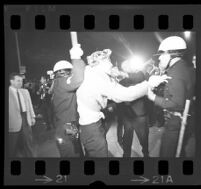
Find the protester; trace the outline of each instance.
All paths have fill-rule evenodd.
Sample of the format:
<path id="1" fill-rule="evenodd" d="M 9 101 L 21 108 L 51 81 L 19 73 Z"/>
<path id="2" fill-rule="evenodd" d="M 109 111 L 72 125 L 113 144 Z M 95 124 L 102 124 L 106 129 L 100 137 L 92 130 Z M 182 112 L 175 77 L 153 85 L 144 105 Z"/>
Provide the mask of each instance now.
<path id="1" fill-rule="evenodd" d="M 107 104 L 108 99 L 112 100 L 118 103 L 125 101 L 132 101 L 137 99 L 146 95 L 149 87 L 156 86 L 168 78 L 166 77 L 155 76 L 149 79 L 149 81 L 144 81 L 137 85 L 128 87 L 124 87 L 111 77 L 111 71 L 113 66 L 110 59 L 111 51 L 110 49 L 106 49 L 102 51 L 97 51 L 93 53 L 87 57 L 88 63 L 85 70 L 84 74 L 84 78 L 83 82 L 77 91 L 77 98 L 79 118 L 80 130 L 80 138 L 86 152 L 86 155 L 90 157 L 108 157 L 108 150 L 106 138 L 102 120 L 104 118 L 104 114 L 101 110 L 105 108 Z"/>

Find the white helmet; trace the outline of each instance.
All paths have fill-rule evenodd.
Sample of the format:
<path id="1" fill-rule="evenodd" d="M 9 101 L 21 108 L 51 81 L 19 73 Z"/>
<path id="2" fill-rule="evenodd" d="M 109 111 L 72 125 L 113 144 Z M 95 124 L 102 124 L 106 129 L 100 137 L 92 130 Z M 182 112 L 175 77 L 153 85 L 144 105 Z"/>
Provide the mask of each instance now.
<path id="1" fill-rule="evenodd" d="M 57 72 L 59 70 L 68 69 L 72 69 L 73 67 L 71 63 L 65 60 L 60 60 L 62 61 L 59 61 L 54 65 L 53 72 Z"/>
<path id="2" fill-rule="evenodd" d="M 160 45 L 158 50 L 159 52 L 161 51 L 165 52 L 172 51 L 183 50 L 187 49 L 187 47 L 186 43 L 183 38 L 176 36 L 172 36 L 170 37 L 169 37 L 163 40 Z"/>

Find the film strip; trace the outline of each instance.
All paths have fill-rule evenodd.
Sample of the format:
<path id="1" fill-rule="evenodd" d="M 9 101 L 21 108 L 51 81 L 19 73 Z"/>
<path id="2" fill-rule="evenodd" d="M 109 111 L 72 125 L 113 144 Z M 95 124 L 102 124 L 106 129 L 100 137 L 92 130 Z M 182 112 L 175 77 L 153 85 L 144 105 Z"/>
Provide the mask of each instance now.
<path id="1" fill-rule="evenodd" d="M 21 33 L 36 32 L 41 32 L 45 33 L 52 32 L 68 33 L 70 39 L 70 32 L 74 31 L 83 33 L 98 32 L 136 32 L 149 33 L 166 32 L 181 33 L 186 31 L 196 33 L 196 40 L 193 42 L 196 47 L 196 62 L 200 61 L 199 49 L 201 48 L 201 22 L 200 5 L 139 5 L 42 5 L 4 5 L 4 12 L 5 61 L 6 71 L 6 85 L 9 80 L 8 76 L 11 71 L 12 64 L 10 63 L 9 54 L 13 50 L 11 46 L 13 36 L 17 33 Z M 7 185 L 200 185 L 201 167 L 201 157 L 199 148 L 200 140 L 199 134 L 200 132 L 199 124 L 195 126 L 195 133 L 196 149 L 193 157 L 168 158 L 169 157 L 149 157 L 121 158 L 117 157 L 99 158 L 90 157 L 70 158 L 49 157 L 23 158 L 10 158 L 8 155 L 8 115 L 5 124 L 5 148 L 4 171 L 4 184 Z M 196 82 L 199 75 L 199 64 L 196 67 Z M 195 88 L 197 94 L 199 86 L 197 81 Z M 198 117 L 196 113 L 196 123 L 200 123 Z M 195 110 L 199 113 L 199 109 L 197 106 L 197 102 Z M 199 95 L 196 95 L 196 100 L 199 101 Z M 8 113 L 8 106 L 5 111 Z M 82 39 L 79 39 L 81 44 Z"/>

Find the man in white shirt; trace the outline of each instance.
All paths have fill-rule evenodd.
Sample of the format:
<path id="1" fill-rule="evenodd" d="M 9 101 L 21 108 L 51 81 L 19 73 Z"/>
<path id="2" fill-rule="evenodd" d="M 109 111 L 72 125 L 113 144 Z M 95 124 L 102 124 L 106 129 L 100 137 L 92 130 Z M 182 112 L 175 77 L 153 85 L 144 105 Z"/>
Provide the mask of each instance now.
<path id="1" fill-rule="evenodd" d="M 111 70 L 113 66 L 110 60 L 111 51 L 109 48 L 104 50 L 95 52 L 91 55 L 87 57 L 88 64 L 85 69 L 84 78 L 83 82 L 77 91 L 77 100 L 79 117 L 80 131 L 80 138 L 83 145 L 85 149 L 87 156 L 92 157 L 108 157 L 108 152 L 107 143 L 104 129 L 102 125 L 102 119 L 104 119 L 104 115 L 101 110 L 105 108 L 108 100 L 112 100 L 117 103 L 125 101 L 132 101 L 146 95 L 149 87 L 154 87 L 158 85 L 162 82 L 166 81 L 167 77 L 153 76 L 148 81 L 144 81 L 137 85 L 128 87 L 124 87 L 111 78 Z"/>
<path id="2" fill-rule="evenodd" d="M 16 73 L 12 73 L 11 75 L 10 73 L 10 84 L 11 84 L 9 88 L 9 156 L 12 157 L 33 157 L 34 155 L 32 137 L 32 133 L 31 126 L 35 124 L 35 115 L 32 104 L 31 100 L 30 95 L 27 89 L 22 89 L 22 80 L 23 80 L 20 74 Z"/>

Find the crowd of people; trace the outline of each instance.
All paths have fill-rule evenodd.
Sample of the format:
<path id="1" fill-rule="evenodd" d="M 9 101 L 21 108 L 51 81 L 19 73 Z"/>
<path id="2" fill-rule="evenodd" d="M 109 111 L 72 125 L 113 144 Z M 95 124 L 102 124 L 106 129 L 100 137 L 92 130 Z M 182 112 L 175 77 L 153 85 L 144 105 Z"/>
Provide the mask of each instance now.
<path id="1" fill-rule="evenodd" d="M 74 45 L 70 51 L 71 62 L 64 60 L 58 61 L 53 68 L 54 76 L 53 80 L 42 75 L 39 85 L 30 81 L 23 82 L 21 75 L 13 72 L 10 76 L 9 99 L 9 152 L 11 157 L 35 157 L 32 147 L 32 132 L 31 128 L 35 123 L 35 114 L 32 102 L 39 108 L 48 130 L 55 129 L 55 141 L 61 157 L 108 157 L 108 146 L 106 138 L 107 129 L 111 119 L 117 118 L 117 139 L 124 152 L 122 157 L 131 157 L 131 149 L 133 138 L 133 131 L 135 131 L 141 144 L 144 157 L 149 157 L 149 145 L 148 141 L 149 131 L 149 127 L 155 125 L 159 127 L 164 127 L 164 132 L 161 140 L 160 157 L 175 157 L 178 144 L 183 113 L 187 99 L 191 100 L 191 104 L 186 129 L 183 145 L 189 136 L 194 134 L 194 112 L 193 103 L 195 100 L 194 94 L 195 76 L 195 69 L 193 65 L 184 60 L 184 56 L 187 49 L 186 43 L 181 37 L 175 36 L 171 36 L 162 41 L 158 49 L 158 53 L 154 55 L 156 61 L 151 61 L 141 70 L 136 70 L 134 66 L 130 66 L 132 62 L 126 60 L 121 64 L 121 68 L 115 67 L 112 63 L 110 57 L 112 52 L 109 48 L 102 51 L 96 51 L 87 57 L 87 62 L 82 61 L 83 51 L 80 44 Z M 180 155 L 185 156 L 184 150 Z"/>

